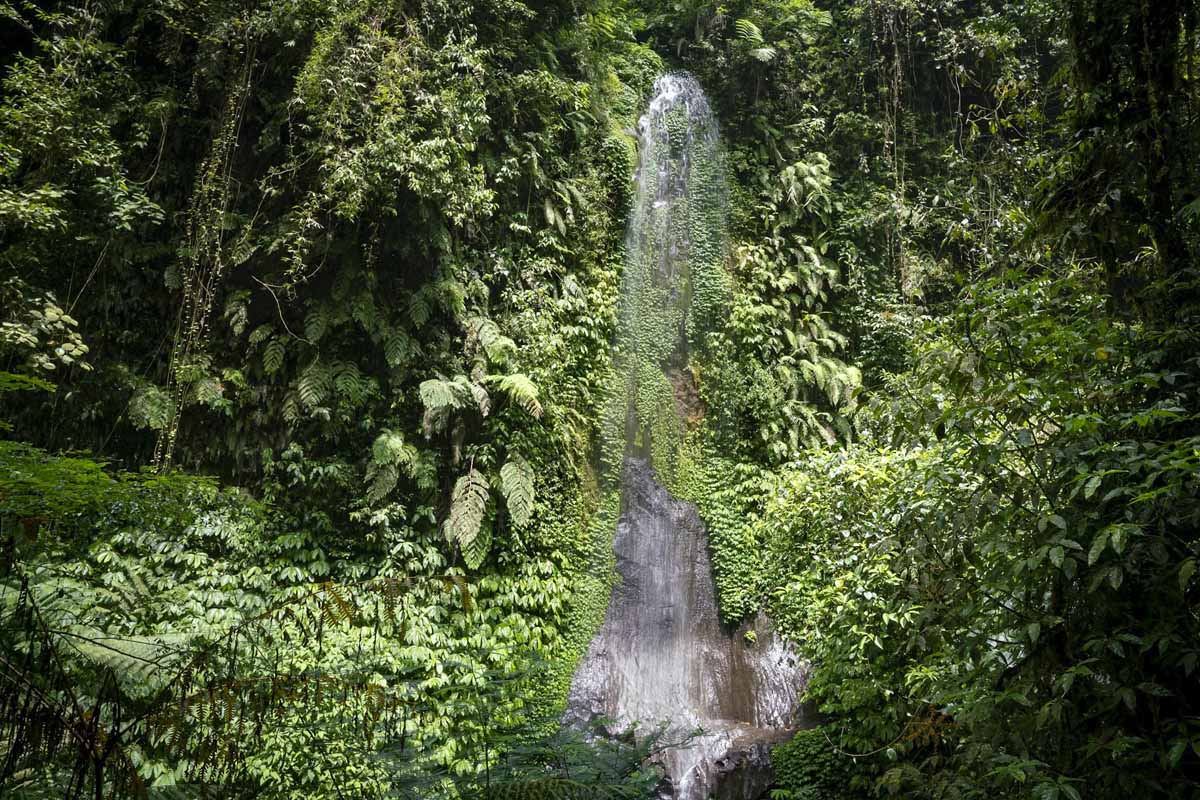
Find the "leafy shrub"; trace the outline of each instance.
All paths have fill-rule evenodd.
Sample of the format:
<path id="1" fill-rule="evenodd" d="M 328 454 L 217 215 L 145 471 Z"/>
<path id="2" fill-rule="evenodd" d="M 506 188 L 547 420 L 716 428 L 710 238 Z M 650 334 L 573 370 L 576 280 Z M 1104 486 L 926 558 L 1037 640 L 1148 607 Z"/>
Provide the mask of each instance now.
<path id="1" fill-rule="evenodd" d="M 1040 797 L 1119 797 L 1151 781 L 1169 796 L 1186 796 L 1198 783 L 1195 671 L 1200 664 L 1195 606 L 1197 543 L 1190 533 L 1200 515 L 1197 416 L 1186 398 L 1195 391 L 1194 354 L 1183 370 L 1154 330 L 1083 311 L 1104 306 L 1098 276 L 1089 268 L 1068 268 L 1058 275 L 1011 273 L 970 289 L 956 316 L 926 343 L 916 368 L 876 403 L 890 447 L 861 443 L 841 452 L 813 453 L 781 474 L 759 523 L 768 551 L 772 607 L 783 628 L 799 638 L 814 664 L 808 695 L 839 720 L 851 749 L 880 752 L 881 788 L 895 795 L 986 797 L 1035 786 Z"/>
<path id="2" fill-rule="evenodd" d="M 829 731 L 819 727 L 800 731 L 788 742 L 775 746 L 771 752 L 771 760 L 776 776 L 776 788 L 771 793 L 772 800 L 855 800 L 865 795 L 851 788 L 852 779 L 859 768 L 853 759 L 837 752 Z"/>

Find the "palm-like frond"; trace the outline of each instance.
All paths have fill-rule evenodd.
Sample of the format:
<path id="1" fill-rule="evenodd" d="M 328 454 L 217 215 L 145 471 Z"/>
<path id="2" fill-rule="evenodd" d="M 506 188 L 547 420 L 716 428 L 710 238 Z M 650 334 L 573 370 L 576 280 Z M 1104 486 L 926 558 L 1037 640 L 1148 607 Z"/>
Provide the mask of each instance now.
<path id="1" fill-rule="evenodd" d="M 506 500 L 507 506 L 514 522 L 519 526 L 527 525 L 532 517 L 534 498 L 534 472 L 528 462 L 521 455 L 513 455 L 500 470 L 501 482 L 501 490 Z"/>
<path id="2" fill-rule="evenodd" d="M 446 522 L 446 536 L 449 541 L 457 544 L 462 548 L 470 547 L 480 532 L 490 493 L 490 486 L 484 475 L 475 468 L 471 468 L 467 473 L 458 479 L 452 491 L 450 514 Z"/>
<path id="3" fill-rule="evenodd" d="M 540 402 L 538 388 L 528 376 L 522 373 L 513 373 L 505 375 L 496 375 L 488 376 L 487 379 L 496 383 L 501 392 L 505 394 L 509 399 L 534 417 L 540 419 L 543 413 L 543 408 Z"/>

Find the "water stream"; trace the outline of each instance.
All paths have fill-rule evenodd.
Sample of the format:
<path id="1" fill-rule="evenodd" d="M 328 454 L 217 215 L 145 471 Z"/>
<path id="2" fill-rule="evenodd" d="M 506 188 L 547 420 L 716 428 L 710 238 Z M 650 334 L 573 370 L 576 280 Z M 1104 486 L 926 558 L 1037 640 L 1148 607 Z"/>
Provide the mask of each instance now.
<path id="1" fill-rule="evenodd" d="M 685 738 L 698 729 L 704 732 L 662 756 L 666 776 L 659 795 L 680 800 L 701 800 L 710 796 L 740 800 L 758 798 L 772 783 L 767 748 L 797 727 L 797 697 L 803 681 L 803 667 L 762 616 L 733 631 L 720 623 L 704 525 L 694 505 L 674 498 L 664 486 L 691 407 L 683 389 L 689 346 L 701 336 L 705 319 L 714 313 L 711 288 L 723 269 L 724 184 L 716 123 L 698 83 L 688 75 L 671 74 L 658 79 L 650 109 L 640 122 L 637 190 L 629 224 L 617 361 L 624 374 L 624 455 L 620 485 L 622 510 L 613 543 L 620 580 L 613 591 L 604 621 L 573 678 L 567 720 L 577 725 L 608 718 L 615 736 L 636 725 L 642 734 L 666 724 L 669 738 Z"/>

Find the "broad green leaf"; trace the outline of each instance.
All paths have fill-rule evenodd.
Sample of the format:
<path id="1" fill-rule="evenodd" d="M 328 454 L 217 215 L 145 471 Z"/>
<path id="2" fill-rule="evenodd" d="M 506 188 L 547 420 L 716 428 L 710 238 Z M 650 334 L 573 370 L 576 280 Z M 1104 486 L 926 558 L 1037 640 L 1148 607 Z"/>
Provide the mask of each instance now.
<path id="1" fill-rule="evenodd" d="M 1192 577 L 1195 573 L 1197 565 L 1195 559 L 1189 558 L 1183 562 L 1179 569 L 1178 578 L 1179 587 L 1181 591 L 1185 591 Z"/>
<path id="2" fill-rule="evenodd" d="M 1108 572 L 1108 580 L 1110 585 L 1114 590 L 1119 589 L 1123 581 L 1124 572 L 1120 566 L 1112 566 Z"/>
<path id="3" fill-rule="evenodd" d="M 1111 535 L 1111 539 L 1113 550 L 1119 554 L 1123 553 L 1127 543 L 1129 534 L 1129 527 L 1124 525 L 1119 525 L 1114 528 Z"/>

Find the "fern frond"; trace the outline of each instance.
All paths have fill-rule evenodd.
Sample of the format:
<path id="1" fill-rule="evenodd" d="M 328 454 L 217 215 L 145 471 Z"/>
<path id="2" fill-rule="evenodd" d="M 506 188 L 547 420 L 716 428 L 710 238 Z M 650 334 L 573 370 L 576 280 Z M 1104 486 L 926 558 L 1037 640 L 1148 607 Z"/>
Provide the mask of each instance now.
<path id="1" fill-rule="evenodd" d="M 295 423 L 299 420 L 301 415 L 298 396 L 294 390 L 288 392 L 285 396 L 282 407 L 282 416 L 285 422 L 290 425 Z"/>
<path id="2" fill-rule="evenodd" d="M 482 564 L 491 548 L 492 536 L 492 529 L 490 524 L 482 524 L 478 533 L 467 543 L 461 544 L 460 549 L 466 566 L 472 570 L 478 569 Z"/>
<path id="3" fill-rule="evenodd" d="M 396 611 L 401 587 L 398 579 L 389 577 L 382 579 L 379 588 L 384 601 L 384 618 L 391 625 L 395 626 L 397 618 Z"/>
<path id="4" fill-rule="evenodd" d="M 474 608 L 473 599 L 466 578 L 460 575 L 448 575 L 443 577 L 443 584 L 447 591 L 455 591 L 458 593 L 464 612 L 470 614 Z"/>
<path id="5" fill-rule="evenodd" d="M 413 295 L 410 299 L 408 307 L 409 317 L 415 327 L 420 328 L 428 321 L 431 315 L 431 311 L 429 301 L 425 291 L 421 290 Z"/>
<path id="6" fill-rule="evenodd" d="M 470 382 L 470 389 L 482 416 L 487 417 L 491 410 L 491 398 L 485 387 L 479 383 L 475 382 Z"/>
<path id="7" fill-rule="evenodd" d="M 502 493 L 505 497 L 508 509 L 515 524 L 521 526 L 527 525 L 532 516 L 534 500 L 534 472 L 528 462 L 521 455 L 513 455 L 503 466 L 500 472 Z"/>
<path id="8" fill-rule="evenodd" d="M 370 504 L 377 504 L 392 492 L 398 481 L 399 473 L 396 467 L 390 464 L 380 466 L 372 464 L 369 468 L 367 477 L 371 483 L 367 493 L 367 499 Z"/>
<path id="9" fill-rule="evenodd" d="M 316 408 L 329 396 L 334 384 L 332 370 L 317 357 L 306 367 L 297 384 L 297 393 L 301 402 L 310 409 Z"/>
<path id="10" fill-rule="evenodd" d="M 488 376 L 488 380 L 496 382 L 500 390 L 513 402 L 539 420 L 544 412 L 539 399 L 539 391 L 535 383 L 523 373 L 513 373 L 506 375 L 496 375 Z"/>
<path id="11" fill-rule="evenodd" d="M 440 378 L 426 380 L 420 384 L 419 391 L 422 402 L 425 407 L 423 425 L 426 437 L 431 436 L 433 432 L 444 427 L 450 411 L 460 409 L 472 402 L 474 398 L 470 383 L 463 375 L 451 380 Z"/>
<path id="12" fill-rule="evenodd" d="M 364 375 L 359 369 L 357 365 L 351 362 L 337 362 L 332 366 L 333 385 L 340 400 L 352 407 L 361 406 L 371 396 L 376 393 L 377 387 L 373 379 Z"/>
<path id="13" fill-rule="evenodd" d="M 735 29 L 738 36 L 741 40 L 750 44 L 759 45 L 764 44 L 764 39 L 761 31 L 756 24 L 746 18 L 741 18 L 735 21 Z"/>
<path id="14" fill-rule="evenodd" d="M 328 328 L 329 320 L 329 315 L 324 307 L 317 305 L 306 315 L 304 326 L 305 332 L 305 337 L 314 343 L 320 340 Z"/>
<path id="15" fill-rule="evenodd" d="M 327 621 L 333 624 L 340 624 L 354 620 L 358 613 L 357 607 L 347 595 L 342 587 L 331 581 L 326 581 L 320 585 L 321 610 L 326 617 Z"/>
<path id="16" fill-rule="evenodd" d="M 456 318 L 462 318 L 465 314 L 466 289 L 460 282 L 451 278 L 446 278 L 429 285 L 430 291 L 434 293 L 438 303 L 445 312 Z"/>
<path id="17" fill-rule="evenodd" d="M 351 305 L 351 317 L 368 333 L 373 333 L 379 328 L 381 321 L 373 293 L 365 290 L 356 296 Z"/>
<path id="18" fill-rule="evenodd" d="M 147 382 L 139 387 L 134 393 L 127 406 L 127 413 L 130 420 L 136 427 L 157 430 L 163 430 L 170 421 L 173 405 L 170 396 L 160 388 Z"/>
<path id="19" fill-rule="evenodd" d="M 419 391 L 421 401 L 427 410 L 459 409 L 465 406 L 472 396 L 469 387 L 457 379 L 453 380 L 438 379 L 426 380 L 420 384 Z"/>
<path id="20" fill-rule="evenodd" d="M 263 364 L 265 373 L 271 375 L 278 371 L 282 366 L 286 352 L 286 340 L 282 337 L 276 336 L 270 340 L 265 349 L 263 355 Z"/>
<path id="21" fill-rule="evenodd" d="M 402 366 L 409 354 L 409 340 L 401 331 L 390 331 L 384 341 L 384 355 L 388 365 L 394 369 Z"/>
<path id="22" fill-rule="evenodd" d="M 248 341 L 250 345 L 257 345 L 270 338 L 274 332 L 274 326 L 268 323 L 258 326 L 250 335 Z"/>
<path id="23" fill-rule="evenodd" d="M 458 479 L 452 492 L 450 514 L 446 522 L 446 533 L 449 541 L 458 544 L 462 549 L 470 546 L 480 530 L 490 493 L 490 486 L 482 473 L 472 467 L 469 472 Z"/>
<path id="24" fill-rule="evenodd" d="M 549 225 L 553 225 L 561 235 L 565 236 L 566 232 L 566 219 L 564 215 L 558 211 L 556 207 L 549 197 L 544 202 L 544 212 L 546 221 Z"/>
<path id="25" fill-rule="evenodd" d="M 479 316 L 467 319 L 467 328 L 471 339 L 477 342 L 484 352 L 490 362 L 501 365 L 507 362 L 517 351 L 516 343 L 510 338 L 502 333 L 495 322 L 485 317 Z"/>
<path id="26" fill-rule="evenodd" d="M 382 500 L 394 489 L 398 481 L 401 470 L 410 477 L 415 477 L 419 456 L 419 452 L 415 446 L 406 442 L 401 434 L 385 428 L 376 439 L 372 446 L 371 459 L 367 472 L 367 479 L 372 482 L 368 492 L 368 501 L 373 504 Z"/>
<path id="27" fill-rule="evenodd" d="M 187 637 L 181 634 L 150 636 L 93 636 L 80 633 L 63 634 L 70 647 L 94 663 L 107 668 L 119 678 L 131 678 L 143 686 L 149 685 L 157 675 L 161 675 L 186 652 L 181 648 L 186 642 Z"/>
<path id="28" fill-rule="evenodd" d="M 416 462 L 418 455 L 416 447 L 406 442 L 403 435 L 390 429 L 384 429 L 376 439 L 372 446 L 372 460 L 377 465 L 395 465 L 411 469 Z"/>

